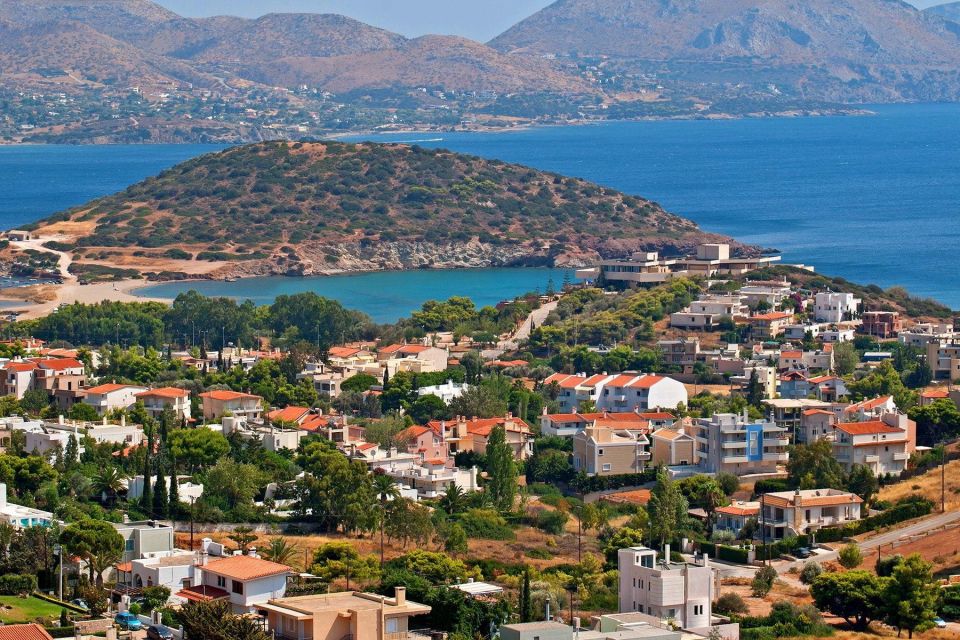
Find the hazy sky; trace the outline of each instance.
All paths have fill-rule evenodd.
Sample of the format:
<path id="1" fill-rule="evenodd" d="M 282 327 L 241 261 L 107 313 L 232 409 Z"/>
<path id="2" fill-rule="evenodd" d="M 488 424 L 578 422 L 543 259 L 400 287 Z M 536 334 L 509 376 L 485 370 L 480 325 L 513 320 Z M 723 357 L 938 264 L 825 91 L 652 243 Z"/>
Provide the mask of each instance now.
<path id="1" fill-rule="evenodd" d="M 295 12 L 338 13 L 412 37 L 432 33 L 461 35 L 481 41 L 487 41 L 519 21 L 552 2 L 552 0 L 157 0 L 161 4 L 185 16 L 235 15 L 255 17 L 272 12 Z M 908 0 L 920 8 L 940 4 L 945 0 Z"/>

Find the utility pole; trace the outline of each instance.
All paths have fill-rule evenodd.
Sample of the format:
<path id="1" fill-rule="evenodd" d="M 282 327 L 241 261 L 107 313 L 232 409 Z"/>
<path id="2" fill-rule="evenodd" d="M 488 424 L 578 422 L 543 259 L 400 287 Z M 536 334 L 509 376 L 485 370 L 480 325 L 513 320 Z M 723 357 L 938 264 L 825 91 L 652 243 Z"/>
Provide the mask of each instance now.
<path id="1" fill-rule="evenodd" d="M 769 565 L 768 554 L 768 550 L 766 546 L 765 505 L 765 494 L 761 494 L 761 506 L 760 510 L 761 524 L 761 532 L 762 546 L 764 554 L 764 563 Z"/>
<path id="2" fill-rule="evenodd" d="M 947 452 L 945 440 L 941 445 L 941 513 L 945 513 L 945 477 L 946 455 Z"/>
<path id="3" fill-rule="evenodd" d="M 190 550 L 193 551 L 194 549 L 194 505 L 196 498 L 193 496 L 191 496 L 190 521 Z"/>

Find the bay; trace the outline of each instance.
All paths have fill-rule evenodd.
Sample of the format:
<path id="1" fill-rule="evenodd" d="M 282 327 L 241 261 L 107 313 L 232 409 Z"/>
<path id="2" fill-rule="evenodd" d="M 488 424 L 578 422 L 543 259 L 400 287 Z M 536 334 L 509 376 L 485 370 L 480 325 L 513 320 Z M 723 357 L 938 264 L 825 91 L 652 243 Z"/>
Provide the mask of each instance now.
<path id="1" fill-rule="evenodd" d="M 174 282 L 149 286 L 136 291 L 140 295 L 171 300 L 184 291 L 195 290 L 204 295 L 230 297 L 242 300 L 249 299 L 258 304 L 270 304 L 278 295 L 289 295 L 309 291 L 341 302 L 346 307 L 362 311 L 380 323 L 391 323 L 408 316 L 428 300 L 464 296 L 470 297 L 478 307 L 493 305 L 521 294 L 536 291 L 544 293 L 552 286 L 559 289 L 565 278 L 573 278 L 572 272 L 561 269 L 531 268 L 490 268 L 480 269 L 396 271 L 298 278 L 282 277 L 264 277 L 231 282 L 215 281 Z"/>

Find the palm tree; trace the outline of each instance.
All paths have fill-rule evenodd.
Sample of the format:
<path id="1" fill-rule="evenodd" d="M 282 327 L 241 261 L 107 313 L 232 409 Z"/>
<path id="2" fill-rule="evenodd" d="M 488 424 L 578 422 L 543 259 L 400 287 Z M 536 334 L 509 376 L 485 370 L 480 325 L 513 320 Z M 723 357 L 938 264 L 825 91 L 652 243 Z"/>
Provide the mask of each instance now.
<path id="1" fill-rule="evenodd" d="M 124 487 L 123 481 L 125 476 L 121 471 L 114 467 L 110 466 L 105 468 L 98 474 L 93 477 L 93 487 L 96 492 L 105 497 L 108 505 L 113 504 L 118 494 Z"/>
<path id="2" fill-rule="evenodd" d="M 387 505 L 390 500 L 394 500 L 400 497 L 400 493 L 392 478 L 382 473 L 373 476 L 372 482 L 374 491 L 378 497 L 381 509 L 380 520 L 380 559 L 381 569 L 384 565 L 384 533 Z"/>
<path id="3" fill-rule="evenodd" d="M 109 549 L 90 556 L 88 561 L 91 570 L 95 575 L 97 588 L 103 588 L 103 574 L 112 566 L 119 562 L 122 558 L 122 552 L 115 549 Z"/>
<path id="4" fill-rule="evenodd" d="M 296 545 L 292 544 L 284 537 L 278 537 L 270 540 L 267 547 L 263 550 L 263 554 L 266 559 L 282 564 L 289 565 L 290 560 L 298 551 Z"/>
<path id="5" fill-rule="evenodd" d="M 462 488 L 455 484 L 449 484 L 445 493 L 440 500 L 440 508 L 449 515 L 454 515 L 463 510 L 464 506 L 465 494 Z"/>

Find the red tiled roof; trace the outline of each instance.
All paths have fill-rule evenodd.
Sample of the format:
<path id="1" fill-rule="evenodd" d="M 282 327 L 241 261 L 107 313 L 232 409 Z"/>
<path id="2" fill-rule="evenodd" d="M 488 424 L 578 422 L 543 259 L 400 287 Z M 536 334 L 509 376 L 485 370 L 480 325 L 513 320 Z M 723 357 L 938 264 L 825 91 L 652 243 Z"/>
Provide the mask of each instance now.
<path id="1" fill-rule="evenodd" d="M 949 397 L 949 391 L 946 389 L 934 389 L 932 390 L 928 390 L 921 393 L 921 396 L 926 399 L 940 399 Z"/>
<path id="2" fill-rule="evenodd" d="M 263 399 L 259 396 L 226 390 L 216 390 L 200 394 L 200 398 L 207 398 L 222 401 L 227 401 L 241 399 Z"/>
<path id="3" fill-rule="evenodd" d="M 127 388 L 134 387 L 134 385 L 119 384 L 113 383 L 108 383 L 86 389 L 88 394 L 107 394 Z"/>
<path id="4" fill-rule="evenodd" d="M 36 364 L 32 362 L 11 362 L 4 365 L 4 370 L 8 371 L 19 372 L 26 372 L 35 370 L 38 368 Z"/>
<path id="5" fill-rule="evenodd" d="M 360 353 L 360 349 L 345 347 L 333 347 L 328 350 L 328 354 L 330 357 L 343 358 L 348 358 Z"/>
<path id="6" fill-rule="evenodd" d="M 811 383 L 818 384 L 835 380 L 839 380 L 838 376 L 826 375 L 812 378 L 808 379 Z"/>
<path id="7" fill-rule="evenodd" d="M 758 515 L 760 508 L 759 504 L 753 505 L 740 505 L 730 504 L 732 505 L 717 508 L 715 513 L 736 516 L 749 516 Z"/>
<path id="8" fill-rule="evenodd" d="M 621 387 L 625 387 L 633 380 L 638 376 L 634 374 L 629 374 L 627 375 L 618 375 L 608 382 L 607 382 L 605 386 L 613 387 L 617 388 Z"/>
<path id="9" fill-rule="evenodd" d="M 771 321 L 782 320 L 792 318 L 794 314 L 789 313 L 785 312 L 773 312 L 769 313 L 755 315 L 750 318 L 752 320 Z"/>
<path id="10" fill-rule="evenodd" d="M 268 419 L 272 421 L 287 422 L 298 422 L 310 413 L 310 409 L 306 407 L 301 407 L 291 406 L 285 408 L 272 411 L 267 414 Z"/>
<path id="11" fill-rule="evenodd" d="M 598 384 L 611 376 L 604 374 L 597 374 L 587 378 L 582 384 L 582 386 L 593 388 Z"/>
<path id="12" fill-rule="evenodd" d="M 52 640 L 52 636 L 40 625 L 35 623 L 27 624 L 8 624 L 0 626 L 0 640 Z"/>
<path id="13" fill-rule="evenodd" d="M 208 562 L 203 570 L 237 580 L 244 581 L 257 579 L 291 572 L 290 566 L 247 555 L 238 555 Z"/>
<path id="14" fill-rule="evenodd" d="M 545 385 L 556 383 L 562 388 L 575 388 L 587 379 L 579 376 L 563 374 L 554 374 L 543 381 Z"/>
<path id="15" fill-rule="evenodd" d="M 197 585 L 185 588 L 176 593 L 175 595 L 188 600 L 196 602 L 204 602 L 222 599 L 229 598 L 230 594 L 226 591 L 217 587 L 205 585 Z"/>
<path id="16" fill-rule="evenodd" d="M 867 411 L 883 405 L 890 401 L 893 397 L 888 395 L 865 401 L 848 406 L 843 410 L 847 413 L 852 413 L 861 410 Z"/>
<path id="17" fill-rule="evenodd" d="M 822 409 L 810 409 L 803 412 L 803 416 L 820 415 L 827 415 L 831 416 L 834 415 L 833 412 Z"/>
<path id="18" fill-rule="evenodd" d="M 485 367 L 486 366 L 507 368 L 512 367 L 524 366 L 530 363 L 524 360 L 512 360 L 510 361 L 496 360 L 485 363 Z"/>
<path id="19" fill-rule="evenodd" d="M 50 358 L 48 359 L 40 359 L 35 361 L 41 368 L 55 370 L 61 370 L 73 368 L 81 368 L 85 365 L 78 360 L 67 358 L 60 359 L 56 358 Z"/>
<path id="20" fill-rule="evenodd" d="M 676 418 L 673 414 L 666 412 L 643 412 L 639 414 L 639 416 L 648 420 L 654 421 L 661 420 L 672 420 Z"/>
<path id="21" fill-rule="evenodd" d="M 782 351 L 780 355 L 781 358 L 789 358 L 794 359 L 802 357 L 802 351 Z"/>
<path id="22" fill-rule="evenodd" d="M 163 387 L 150 390 L 136 394 L 136 397 L 140 398 L 147 397 L 153 397 L 171 399 L 190 397 L 190 392 L 184 389 L 169 387 Z"/>
<path id="23" fill-rule="evenodd" d="M 629 388 L 638 389 L 649 389 L 665 379 L 664 377 L 653 375 L 646 375 L 640 379 L 629 384 Z"/>
<path id="24" fill-rule="evenodd" d="M 851 435 L 893 434 L 899 434 L 904 432 L 900 429 L 888 425 L 879 419 L 874 421 L 870 421 L 850 423 L 838 423 L 836 426 L 837 429 Z"/>

